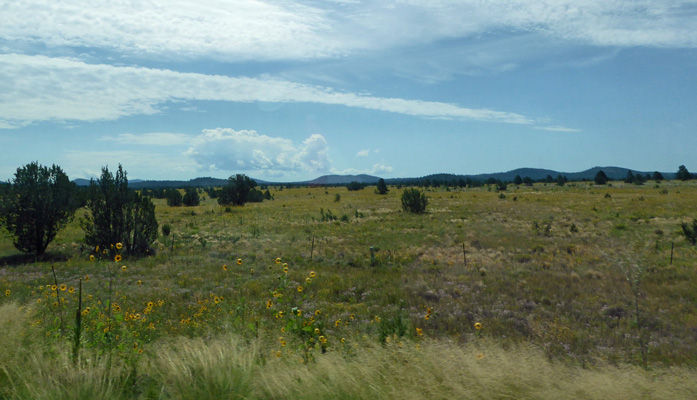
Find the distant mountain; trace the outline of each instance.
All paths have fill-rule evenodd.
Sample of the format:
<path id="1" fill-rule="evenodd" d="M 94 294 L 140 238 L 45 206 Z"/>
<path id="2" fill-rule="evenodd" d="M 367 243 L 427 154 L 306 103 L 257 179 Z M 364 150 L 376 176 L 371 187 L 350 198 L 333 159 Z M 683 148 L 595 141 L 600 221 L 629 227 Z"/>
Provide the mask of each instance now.
<path id="1" fill-rule="evenodd" d="M 528 177 L 536 181 L 545 179 L 550 175 L 554 180 L 559 175 L 566 177 L 571 181 L 593 180 L 597 173 L 601 170 L 607 175 L 610 180 L 624 180 L 630 170 L 634 175 L 640 174 L 643 175 L 653 175 L 654 171 L 640 171 L 617 167 L 595 167 L 584 171 L 569 173 L 545 169 L 529 168 L 521 168 L 505 172 L 480 174 L 474 175 L 463 175 L 440 173 L 442 174 L 433 174 L 417 178 L 400 178 L 386 179 L 386 183 L 394 185 L 399 184 L 408 184 L 409 182 L 422 181 L 428 179 L 432 181 L 451 182 L 461 179 L 465 180 L 470 179 L 477 181 L 484 182 L 492 178 L 506 182 L 510 182 L 514 180 L 517 175 L 523 178 Z M 674 179 L 676 173 L 662 172 L 664 179 Z"/>
<path id="2" fill-rule="evenodd" d="M 381 178 L 369 175 L 362 174 L 360 175 L 328 175 L 322 176 L 311 181 L 303 182 L 303 183 L 311 185 L 338 185 L 347 184 L 352 182 L 356 182 L 370 184 L 376 184 Z"/>
<path id="3" fill-rule="evenodd" d="M 79 179 L 75 179 L 71 182 L 73 182 L 78 186 L 89 186 L 90 182 L 90 180 L 89 179 L 77 178 Z M 132 179 L 134 180 L 129 180 L 129 186 L 135 183 L 139 183 L 144 181 L 140 179 Z"/>
<path id="4" fill-rule="evenodd" d="M 521 168 L 503 172 L 469 175 L 464 175 L 447 173 L 433 174 L 421 177 L 407 178 L 395 178 L 385 179 L 386 183 L 391 185 L 406 184 L 427 180 L 445 182 L 470 179 L 476 181 L 485 182 L 491 178 L 507 182 L 513 181 L 518 174 L 522 179 L 528 177 L 536 181 L 543 180 L 550 176 L 555 180 L 559 174 L 571 181 L 593 180 L 598 171 L 602 170 L 610 180 L 624 180 L 630 170 L 634 175 L 653 175 L 654 171 L 642 171 L 632 170 L 625 168 L 608 166 L 610 167 L 596 167 L 580 172 L 561 172 L 552 170 L 535 168 Z M 129 180 L 129 187 L 136 189 L 151 188 L 216 187 L 227 185 L 227 179 L 223 179 L 208 177 L 199 177 L 188 181 L 174 180 L 143 180 L 137 179 Z M 380 178 L 372 175 L 361 174 L 359 175 L 325 175 L 309 181 L 280 183 L 254 179 L 258 185 L 277 185 L 281 184 L 300 185 L 343 185 L 354 182 L 372 185 L 377 183 Z M 72 180 L 79 186 L 88 186 L 91 180 L 83 179 Z M 661 172 L 665 179 L 675 179 L 675 172 Z"/>
<path id="5" fill-rule="evenodd" d="M 208 177 L 199 177 L 187 181 L 183 181 L 175 180 L 177 181 L 159 180 L 145 180 L 134 183 L 129 180 L 129 187 L 134 189 L 155 188 L 174 188 L 197 187 L 217 187 L 227 185 L 227 179 L 223 179 Z"/>

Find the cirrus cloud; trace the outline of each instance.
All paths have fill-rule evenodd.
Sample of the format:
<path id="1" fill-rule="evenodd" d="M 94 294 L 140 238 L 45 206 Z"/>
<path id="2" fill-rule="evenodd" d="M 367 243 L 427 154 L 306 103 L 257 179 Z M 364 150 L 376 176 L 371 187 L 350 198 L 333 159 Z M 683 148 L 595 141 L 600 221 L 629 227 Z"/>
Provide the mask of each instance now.
<path id="1" fill-rule="evenodd" d="M 171 70 L 136 67 L 119 67 L 102 64 L 89 64 L 73 59 L 13 54 L 0 55 L 0 127 L 18 127 L 41 121 L 69 120 L 80 121 L 113 120 L 132 115 L 150 115 L 160 113 L 165 103 L 184 100 L 207 101 L 252 102 L 256 101 L 286 103 L 301 102 L 343 106 L 396 113 L 427 118 L 472 120 L 524 124 L 534 123 L 533 119 L 516 113 L 477 108 L 468 108 L 448 103 L 372 96 L 334 90 L 330 88 L 279 80 L 186 73 Z"/>

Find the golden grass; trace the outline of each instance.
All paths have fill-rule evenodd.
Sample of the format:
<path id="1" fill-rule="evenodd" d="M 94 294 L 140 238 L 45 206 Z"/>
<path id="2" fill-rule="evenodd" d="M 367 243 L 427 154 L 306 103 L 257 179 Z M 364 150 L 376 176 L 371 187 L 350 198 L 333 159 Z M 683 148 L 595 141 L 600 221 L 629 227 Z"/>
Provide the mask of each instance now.
<path id="1" fill-rule="evenodd" d="M 26 349 L 22 358 L 2 356 L 3 368 L 9 379 L 3 381 L 1 396 L 16 399 L 278 399 L 558 399 L 691 399 L 697 391 L 697 372 L 687 367 L 659 368 L 648 371 L 632 366 L 618 367 L 600 363 L 586 369 L 551 360 L 537 347 L 524 344 L 502 347 L 498 341 L 483 339 L 464 345 L 445 340 L 404 340 L 394 337 L 385 345 L 361 339 L 317 356 L 314 362 L 305 365 L 298 354 L 284 350 L 279 359 L 275 355 L 274 344 L 263 339 L 245 340 L 232 333 L 207 339 L 178 337 L 163 339 L 153 344 L 148 352 L 130 361 L 92 350 L 83 351 L 78 362 L 74 365 L 68 353 L 37 344 Z M 21 341 L 21 327 L 29 325 L 28 321 L 21 322 L 26 312 L 15 305 L 5 305 L 0 310 L 0 318 L 13 318 L 15 328 L 4 328 L 5 340 Z"/>

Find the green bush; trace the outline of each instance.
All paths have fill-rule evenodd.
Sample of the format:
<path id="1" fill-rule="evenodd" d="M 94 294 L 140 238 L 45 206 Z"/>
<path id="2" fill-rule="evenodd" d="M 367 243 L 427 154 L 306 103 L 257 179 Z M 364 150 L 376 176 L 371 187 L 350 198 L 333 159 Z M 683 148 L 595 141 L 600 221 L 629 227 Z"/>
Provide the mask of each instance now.
<path id="1" fill-rule="evenodd" d="M 178 189 L 168 189 L 166 192 L 167 205 L 171 207 L 178 207 L 182 206 L 183 200 L 183 198 L 181 194 Z"/>
<path id="2" fill-rule="evenodd" d="M 184 205 L 188 207 L 194 206 L 198 206 L 200 203 L 200 198 L 198 192 L 195 188 L 186 188 L 185 191 L 185 195 L 184 195 L 182 200 Z"/>
<path id="3" fill-rule="evenodd" d="M 403 210 L 406 211 L 419 214 L 425 212 L 428 201 L 424 193 L 414 188 L 408 188 L 403 191 L 401 199 L 402 205 Z"/>
<path id="4" fill-rule="evenodd" d="M 681 227 L 683 232 L 683 234 L 688 241 L 693 245 L 697 244 L 697 219 L 693 219 L 692 226 L 686 223 L 681 223 Z"/>

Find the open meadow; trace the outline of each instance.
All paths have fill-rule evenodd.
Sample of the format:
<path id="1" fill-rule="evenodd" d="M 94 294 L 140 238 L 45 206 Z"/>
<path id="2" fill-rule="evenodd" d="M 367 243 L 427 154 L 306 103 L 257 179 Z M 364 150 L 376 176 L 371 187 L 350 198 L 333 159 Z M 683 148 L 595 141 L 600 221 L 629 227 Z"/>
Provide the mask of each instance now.
<path id="1" fill-rule="evenodd" d="M 5 231 L 0 238 L 0 398 L 345 398 L 691 398 L 697 391 L 697 249 L 685 239 L 680 224 L 697 218 L 697 185 L 693 182 L 666 181 L 639 186 L 617 182 L 605 187 L 586 182 L 513 187 L 501 193 L 487 187 L 465 189 L 433 188 L 426 191 L 429 202 L 425 215 L 401 211 L 401 189 L 392 186 L 386 196 L 377 195 L 372 187 L 350 192 L 344 187 L 269 187 L 273 200 L 226 208 L 206 196 L 198 207 L 168 207 L 165 200 L 154 200 L 160 233 L 149 257 L 116 261 L 102 257 L 102 249 L 85 248 L 79 221 L 83 208 L 49 246 L 47 256 L 37 260 L 16 251 Z"/>

